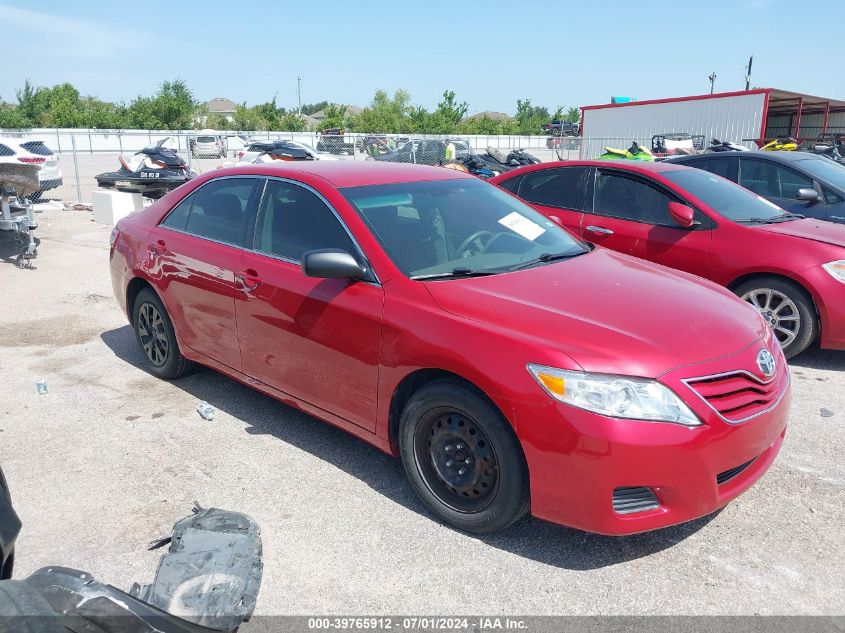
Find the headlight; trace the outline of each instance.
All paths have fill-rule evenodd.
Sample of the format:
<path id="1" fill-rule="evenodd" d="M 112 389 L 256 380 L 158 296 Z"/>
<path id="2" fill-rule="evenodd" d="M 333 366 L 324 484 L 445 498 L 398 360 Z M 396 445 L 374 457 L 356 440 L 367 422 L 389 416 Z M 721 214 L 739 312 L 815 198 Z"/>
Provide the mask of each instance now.
<path id="1" fill-rule="evenodd" d="M 823 267 L 827 272 L 839 281 L 845 283 L 845 260 L 839 260 L 823 264 Z"/>
<path id="2" fill-rule="evenodd" d="M 527 368 L 545 391 L 554 398 L 573 406 L 606 416 L 638 420 L 672 422 L 691 427 L 701 425 L 700 421 L 681 399 L 665 386 L 653 380 L 565 370 L 530 364 Z"/>

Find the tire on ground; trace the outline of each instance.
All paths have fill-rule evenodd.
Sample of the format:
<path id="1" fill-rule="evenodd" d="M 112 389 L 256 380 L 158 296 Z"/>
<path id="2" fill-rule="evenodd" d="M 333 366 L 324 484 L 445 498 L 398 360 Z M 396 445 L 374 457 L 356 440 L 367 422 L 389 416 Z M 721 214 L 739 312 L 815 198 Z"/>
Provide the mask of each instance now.
<path id="1" fill-rule="evenodd" d="M 167 311 L 159 297 L 150 287 L 141 290 L 135 299 L 132 310 L 132 321 L 137 343 L 145 362 L 145 368 L 154 375 L 160 378 L 169 380 L 181 377 L 189 373 L 194 367 L 193 363 L 185 358 L 180 352 L 171 320 Z M 146 303 L 150 303 L 158 310 L 162 317 L 166 335 L 168 339 L 168 353 L 165 363 L 160 366 L 154 365 L 149 359 L 144 351 L 138 326 L 140 309 Z"/>
<path id="2" fill-rule="evenodd" d="M 497 408 L 473 388 L 454 380 L 445 379 L 429 383 L 418 390 L 410 399 L 401 415 L 398 441 L 401 459 L 407 476 L 412 486 L 427 506 L 439 519 L 456 528 L 471 533 L 490 533 L 504 529 L 524 516 L 529 511 L 529 475 L 522 448 L 510 425 Z M 496 490 L 488 505 L 482 509 L 474 512 L 461 512 L 444 503 L 426 482 L 416 461 L 415 436 L 417 427 L 432 409 L 451 409 L 471 419 L 489 439 L 494 450 L 498 467 Z"/>
<path id="3" fill-rule="evenodd" d="M 791 358 L 803 352 L 817 337 L 819 333 L 819 325 L 813 301 L 806 291 L 798 285 L 788 280 L 776 277 L 757 277 L 744 282 L 734 289 L 734 293 L 741 297 L 752 290 L 771 289 L 783 294 L 795 303 L 800 317 L 800 327 L 796 337 L 790 344 L 782 349 L 786 358 Z"/>

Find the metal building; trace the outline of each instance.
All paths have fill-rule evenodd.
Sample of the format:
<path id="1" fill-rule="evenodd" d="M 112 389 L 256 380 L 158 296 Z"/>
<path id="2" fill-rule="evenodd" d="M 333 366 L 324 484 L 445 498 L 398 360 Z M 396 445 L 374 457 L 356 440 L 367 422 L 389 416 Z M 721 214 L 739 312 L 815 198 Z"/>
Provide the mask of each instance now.
<path id="1" fill-rule="evenodd" d="M 684 132 L 694 135 L 703 135 L 708 143 L 713 138 L 743 143 L 750 147 L 763 145 L 767 139 L 790 136 L 800 140 L 816 138 L 822 132 L 845 132 L 845 101 L 813 96 L 771 88 L 751 90 L 582 107 L 581 135 L 585 137 L 582 147 L 582 158 L 598 157 L 605 145 L 627 145 L 634 140 L 650 148 L 652 135 Z"/>

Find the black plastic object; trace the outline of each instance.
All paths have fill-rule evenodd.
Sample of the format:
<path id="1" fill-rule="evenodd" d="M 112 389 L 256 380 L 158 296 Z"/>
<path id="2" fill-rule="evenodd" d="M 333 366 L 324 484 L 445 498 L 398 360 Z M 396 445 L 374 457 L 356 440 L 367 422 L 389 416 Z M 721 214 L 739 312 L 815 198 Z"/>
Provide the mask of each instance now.
<path id="1" fill-rule="evenodd" d="M 337 249 L 318 249 L 304 252 L 301 266 L 304 274 L 309 277 L 333 279 L 362 279 L 365 273 L 363 269 L 353 256 L 347 252 Z"/>
<path id="2" fill-rule="evenodd" d="M 0 581 L 0 633 L 46 633 L 58 630 L 98 633 L 198 633 L 233 632 L 252 615 L 260 586 L 262 571 L 262 548 L 259 528 L 252 519 L 242 513 L 197 507 L 192 515 L 176 523 L 169 539 L 171 547 L 161 560 L 153 583 L 143 586 L 136 584 L 126 593 L 95 579 L 87 572 L 61 567 L 45 567 L 35 572 L 24 581 Z"/>
<path id="3" fill-rule="evenodd" d="M 213 628 L 235 629 L 241 622 L 249 619 L 255 607 L 262 576 L 262 547 L 259 528 L 251 518 L 241 513 L 212 508 L 204 509 L 198 507 L 195 514 L 174 524 L 169 551 L 161 560 L 153 583 L 145 586 L 133 585 L 130 594 L 154 606 L 192 622 Z"/>

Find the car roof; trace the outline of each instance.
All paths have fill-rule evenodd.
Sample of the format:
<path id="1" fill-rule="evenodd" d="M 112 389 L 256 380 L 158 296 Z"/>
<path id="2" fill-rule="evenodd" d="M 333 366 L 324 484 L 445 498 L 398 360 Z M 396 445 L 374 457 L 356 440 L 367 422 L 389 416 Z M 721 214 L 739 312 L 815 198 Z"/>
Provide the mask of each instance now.
<path id="1" fill-rule="evenodd" d="M 751 151 L 749 152 L 720 152 L 680 156 L 675 156 L 667 158 L 665 162 L 690 163 L 708 158 L 739 156 L 746 158 L 754 158 L 766 160 L 772 162 L 788 164 L 798 161 L 810 159 L 817 159 L 822 158 L 818 155 L 810 152 L 796 151 Z"/>
<path id="2" fill-rule="evenodd" d="M 540 163 L 521 167 L 492 178 L 491 182 L 497 183 L 506 181 L 513 177 L 533 171 L 545 169 L 552 167 L 599 167 L 620 169 L 631 172 L 648 174 L 693 169 L 692 167 L 676 164 L 669 164 L 665 162 L 642 161 L 625 159 L 594 159 L 592 160 L 571 160 Z"/>
<path id="3" fill-rule="evenodd" d="M 269 164 L 252 165 L 218 170 L 214 170 L 214 175 L 234 174 L 247 175 L 285 176 L 296 178 L 298 172 L 322 178 L 337 188 L 359 186 L 436 180 L 475 179 L 475 176 L 454 170 L 422 165 L 373 161 L 296 161 L 285 162 L 281 165 Z"/>

